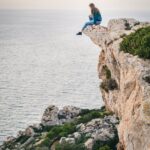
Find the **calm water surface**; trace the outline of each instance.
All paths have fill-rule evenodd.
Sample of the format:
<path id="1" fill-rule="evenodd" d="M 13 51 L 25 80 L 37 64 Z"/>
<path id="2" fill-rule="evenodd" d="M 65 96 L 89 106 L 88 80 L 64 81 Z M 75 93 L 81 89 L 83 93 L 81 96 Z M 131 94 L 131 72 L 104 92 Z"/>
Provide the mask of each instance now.
<path id="1" fill-rule="evenodd" d="M 80 28 L 81 23 L 77 23 L 85 16 L 80 17 L 79 14 L 73 13 L 69 14 L 68 12 L 40 11 L 0 11 L 0 141 L 3 141 L 6 136 L 16 134 L 18 130 L 24 129 L 27 125 L 35 123 L 40 121 L 44 109 L 49 105 L 54 104 L 60 107 L 67 105 L 72 105 L 87 108 L 96 108 L 102 106 L 101 96 L 99 90 L 99 81 L 97 75 L 97 66 L 99 50 L 86 36 L 78 37 L 74 35 Z"/>

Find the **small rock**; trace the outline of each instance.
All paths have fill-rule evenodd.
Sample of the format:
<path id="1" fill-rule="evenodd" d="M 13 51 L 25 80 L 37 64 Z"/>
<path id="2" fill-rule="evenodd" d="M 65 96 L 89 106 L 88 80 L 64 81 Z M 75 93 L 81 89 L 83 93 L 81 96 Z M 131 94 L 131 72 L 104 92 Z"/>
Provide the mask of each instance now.
<path id="1" fill-rule="evenodd" d="M 112 128 L 104 128 L 97 130 L 96 133 L 95 133 L 91 136 L 97 141 L 98 140 L 102 141 L 106 141 L 110 139 L 113 139 L 115 136 L 115 134 Z"/>
<path id="2" fill-rule="evenodd" d="M 15 139 L 13 136 L 9 136 L 8 138 L 7 136 L 5 143 L 13 142 Z"/>
<path id="3" fill-rule="evenodd" d="M 70 144 L 75 144 L 75 139 L 73 138 L 66 138 L 66 142 Z"/>
<path id="4" fill-rule="evenodd" d="M 84 125 L 82 122 L 80 125 L 79 123 L 76 127 L 77 131 L 78 130 L 80 129 L 82 125 Z"/>
<path id="5" fill-rule="evenodd" d="M 79 130 L 82 132 L 86 129 L 85 125 L 83 124 L 81 125 Z"/>
<path id="6" fill-rule="evenodd" d="M 25 131 L 25 135 L 28 136 L 34 136 L 35 133 L 32 127 L 28 127 Z"/>
<path id="7" fill-rule="evenodd" d="M 66 141 L 66 137 L 61 137 L 60 141 L 58 142 L 61 144 L 65 143 Z"/>
<path id="8" fill-rule="evenodd" d="M 71 144 L 75 144 L 75 139 L 74 138 L 70 138 L 62 137 L 59 142 L 60 144 L 67 143 Z"/>
<path id="9" fill-rule="evenodd" d="M 79 140 L 81 138 L 81 134 L 78 132 L 76 132 L 73 134 L 75 139 Z"/>
<path id="10" fill-rule="evenodd" d="M 104 120 L 109 123 L 116 124 L 120 123 L 119 122 L 119 120 L 114 116 L 107 116 L 103 118 L 105 119 Z"/>
<path id="11" fill-rule="evenodd" d="M 74 135 L 70 134 L 69 133 L 68 138 L 72 138 L 73 136 Z"/>
<path id="12" fill-rule="evenodd" d="M 89 139 L 85 142 L 85 146 L 88 150 L 92 150 L 94 143 L 94 139 L 91 138 Z"/>
<path id="13" fill-rule="evenodd" d="M 44 140 L 45 139 L 42 139 L 38 141 L 33 145 L 36 146 L 37 146 L 41 144 Z"/>
<path id="14" fill-rule="evenodd" d="M 64 106 L 66 107 L 62 107 L 64 108 L 58 112 L 58 116 L 60 120 L 63 119 L 71 119 L 78 116 L 80 114 L 81 110 L 81 109 L 76 107 L 70 106 Z"/>

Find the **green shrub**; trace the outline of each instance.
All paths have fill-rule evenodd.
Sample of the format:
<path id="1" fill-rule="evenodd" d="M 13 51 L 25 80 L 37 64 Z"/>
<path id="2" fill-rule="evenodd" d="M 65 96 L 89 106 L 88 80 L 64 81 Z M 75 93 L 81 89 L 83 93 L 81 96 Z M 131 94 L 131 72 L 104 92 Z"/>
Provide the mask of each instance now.
<path id="1" fill-rule="evenodd" d="M 57 144 L 56 146 L 56 150 L 86 150 L 85 146 L 83 145 L 85 144 L 73 144 L 65 143 L 63 144 Z"/>
<path id="2" fill-rule="evenodd" d="M 147 76 L 143 78 L 146 82 L 150 84 L 150 76 Z"/>
<path id="3" fill-rule="evenodd" d="M 118 89 L 118 85 L 117 82 L 113 79 L 107 79 L 103 81 L 100 86 L 102 88 L 100 89 L 104 89 L 107 93 L 109 90 L 113 90 Z"/>
<path id="4" fill-rule="evenodd" d="M 106 65 L 104 66 L 103 67 L 105 73 L 106 79 L 110 79 L 111 77 L 111 72 L 107 66 Z"/>
<path id="5" fill-rule="evenodd" d="M 91 110 L 87 109 L 82 109 L 80 114 L 78 114 L 82 116 L 91 112 Z"/>
<path id="6" fill-rule="evenodd" d="M 105 107 L 100 108 L 102 109 L 96 110 L 91 110 L 87 113 L 83 115 L 79 118 L 74 121 L 75 124 L 86 123 L 92 120 L 93 119 L 99 118 L 103 118 L 108 115 L 109 115 L 111 114 L 107 111 L 106 111 Z"/>
<path id="7" fill-rule="evenodd" d="M 95 110 L 91 111 L 91 112 L 80 117 L 76 122 L 78 124 L 82 123 L 86 123 L 93 119 L 101 117 L 100 116 L 100 112 Z"/>
<path id="8" fill-rule="evenodd" d="M 58 138 L 66 136 L 69 134 L 70 134 L 76 131 L 76 127 L 74 123 L 65 123 L 65 124 L 61 126 L 57 126 L 52 128 L 47 135 L 48 138 L 52 139 L 57 137 Z"/>
<path id="9" fill-rule="evenodd" d="M 57 138 L 58 140 L 62 137 L 66 137 L 67 135 L 72 133 L 76 131 L 76 125 L 73 123 L 65 123 L 64 125 L 54 126 L 48 133 L 46 137 L 42 143 L 41 142 L 40 146 L 46 145 L 44 146 L 50 146 Z"/>
<path id="10" fill-rule="evenodd" d="M 88 136 L 85 134 L 81 134 L 81 137 L 78 139 L 76 139 L 76 144 L 80 144 L 83 143 L 83 144 L 88 140 Z"/>
<path id="11" fill-rule="evenodd" d="M 100 150 L 113 150 L 107 145 L 104 146 L 99 149 Z"/>
<path id="12" fill-rule="evenodd" d="M 115 141 L 114 140 L 113 138 L 111 142 L 107 141 L 103 142 L 105 141 L 96 141 L 93 146 L 92 150 L 117 150 L 116 146 L 118 142 L 117 140 L 117 142 Z M 112 144 L 113 141 L 113 146 Z"/>
<path id="13" fill-rule="evenodd" d="M 104 80 L 100 85 L 100 88 L 107 92 L 108 93 L 109 92 L 108 85 L 108 80 Z"/>
<path id="14" fill-rule="evenodd" d="M 24 136 L 20 136 L 16 141 L 16 144 L 18 142 L 22 144 L 30 138 L 30 136 L 22 135 Z"/>
<path id="15" fill-rule="evenodd" d="M 129 35 L 125 37 L 120 45 L 120 50 L 134 55 L 138 55 L 140 58 L 149 59 L 150 59 L 150 26 L 148 27 L 142 28 L 136 31 L 136 32 Z"/>
<path id="16" fill-rule="evenodd" d="M 36 150 L 49 150 L 49 147 L 44 147 L 46 146 L 42 147 L 36 147 Z"/>
<path id="17" fill-rule="evenodd" d="M 76 132 L 77 128 L 76 130 L 76 125 L 80 124 L 81 123 L 86 123 L 92 120 L 93 119 L 98 118 L 102 118 L 107 115 L 109 115 L 109 112 L 106 111 L 105 107 L 101 108 L 103 109 L 95 110 L 88 110 L 82 111 L 80 115 L 82 115 L 78 118 L 74 119 L 75 120 L 69 123 L 66 123 L 62 125 L 57 126 L 53 126 L 48 132 L 46 137 L 43 142 L 38 146 L 48 146 L 52 145 L 54 141 L 58 140 L 62 137 L 67 137 L 67 135 L 71 134 L 75 132 Z M 79 141 L 75 141 L 78 142 L 75 144 L 80 144 L 84 142 L 81 142 L 86 140 L 85 136 L 84 138 L 83 136 Z"/>
<path id="18" fill-rule="evenodd" d="M 51 143 L 51 141 L 47 136 L 40 145 L 37 146 L 41 147 L 45 146 L 49 147 Z"/>

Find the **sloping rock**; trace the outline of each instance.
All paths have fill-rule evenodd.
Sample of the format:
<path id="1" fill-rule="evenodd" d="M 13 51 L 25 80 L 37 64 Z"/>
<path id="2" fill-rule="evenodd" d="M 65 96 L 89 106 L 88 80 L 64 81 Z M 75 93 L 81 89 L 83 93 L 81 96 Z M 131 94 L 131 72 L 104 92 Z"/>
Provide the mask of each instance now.
<path id="1" fill-rule="evenodd" d="M 106 89 L 107 84 L 106 83 L 101 86 L 102 95 L 107 109 L 115 113 L 121 120 L 118 129 L 119 134 L 120 144 L 117 148 L 128 150 L 150 150 L 150 85 L 148 81 L 150 74 L 150 60 L 143 60 L 137 57 L 124 52 L 120 51 L 120 44 L 123 37 L 130 34 L 134 32 L 138 29 L 142 27 L 150 26 L 150 23 L 142 23 L 133 19 L 115 19 L 109 21 L 107 28 L 100 26 L 94 27 L 96 29 L 88 28 L 83 32 L 91 38 L 94 43 L 101 47 L 101 51 L 99 59 L 98 70 L 99 76 L 103 81 L 103 82 L 107 80 L 106 75 L 106 65 L 111 73 L 111 78 L 116 81 L 118 88 L 112 89 Z"/>

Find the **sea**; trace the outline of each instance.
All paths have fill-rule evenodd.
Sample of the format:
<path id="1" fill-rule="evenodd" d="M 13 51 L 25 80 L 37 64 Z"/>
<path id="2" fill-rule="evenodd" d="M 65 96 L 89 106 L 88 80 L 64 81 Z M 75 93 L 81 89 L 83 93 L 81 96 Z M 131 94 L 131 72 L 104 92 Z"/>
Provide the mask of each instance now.
<path id="1" fill-rule="evenodd" d="M 0 145 L 5 140 L 7 136 L 15 136 L 19 130 L 24 130 L 27 126 L 35 123 L 39 123 L 45 108 L 50 105 L 55 105 L 60 108 L 67 105 L 72 105 L 77 107 L 93 109 L 96 108 L 100 108 L 103 104 L 101 93 L 99 89 L 100 80 L 98 78 L 97 67 L 100 50 L 100 48 L 93 44 L 87 36 L 76 36 L 76 34 L 83 26 L 84 22 L 88 20 L 87 13 L 84 11 L 58 10 L 0 10 Z M 102 13 L 103 19 L 102 25 L 106 26 L 109 19 L 124 17 L 135 18 L 141 21 L 150 21 L 150 16 L 149 12 L 115 12 L 105 11 Z"/>

